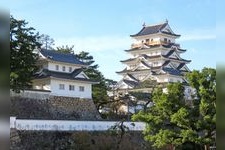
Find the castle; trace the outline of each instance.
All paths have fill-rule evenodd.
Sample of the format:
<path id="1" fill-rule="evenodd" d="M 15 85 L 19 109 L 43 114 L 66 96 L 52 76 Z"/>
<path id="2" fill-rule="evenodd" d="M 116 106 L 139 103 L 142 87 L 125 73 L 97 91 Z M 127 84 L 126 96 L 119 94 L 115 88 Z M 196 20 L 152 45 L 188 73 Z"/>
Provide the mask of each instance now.
<path id="1" fill-rule="evenodd" d="M 92 97 L 92 84 L 97 84 L 98 82 L 92 80 L 83 72 L 83 68 L 89 67 L 88 66 L 88 65 L 82 62 L 73 54 L 67 54 L 52 50 L 48 50 L 42 49 L 38 51 L 39 59 L 37 63 L 37 67 L 38 66 L 40 70 L 36 73 L 32 82 L 33 89 L 50 91 L 50 95 L 57 96 L 75 97 L 80 98 L 86 98 L 91 99 Z"/>
<path id="2" fill-rule="evenodd" d="M 131 44 L 131 48 L 125 51 L 133 57 L 120 61 L 127 66 L 121 71 L 116 72 L 117 74 L 122 75 L 122 79 L 118 82 L 116 91 L 120 94 L 127 94 L 131 92 L 151 93 L 152 89 L 150 85 L 153 82 L 157 84 L 164 85 L 175 82 L 180 82 L 187 85 L 187 81 L 184 77 L 184 74 L 190 71 L 187 65 L 191 60 L 182 59 L 181 55 L 187 50 L 181 48 L 180 44 L 176 43 L 176 39 L 180 37 L 180 35 L 173 32 L 167 21 L 159 24 L 147 26 L 144 24 L 141 30 L 137 33 L 129 36 L 135 40 L 135 42 Z M 187 98 L 191 90 L 188 86 L 186 86 L 185 91 Z M 144 104 L 144 102 L 139 100 L 140 104 Z"/>
<path id="3" fill-rule="evenodd" d="M 177 42 L 176 44 L 176 39 L 180 37 L 180 35 L 174 33 L 170 27 L 167 20 L 166 22 L 159 24 L 149 26 L 143 25 L 143 27 L 137 34 L 129 35 L 137 41 L 131 45 L 131 49 L 125 50 L 128 53 L 132 55 L 132 58 L 125 60 L 120 61 L 127 66 L 124 70 L 116 72 L 124 77 L 122 79 L 119 83 L 118 88 L 122 90 L 123 89 L 132 89 L 138 86 L 140 82 L 142 82 L 149 79 L 158 81 L 156 83 L 162 83 L 177 82 L 186 83 L 186 81 L 183 74 L 190 71 L 186 65 L 192 61 L 183 59 L 180 55 L 186 51 L 184 48 L 183 50 Z"/>

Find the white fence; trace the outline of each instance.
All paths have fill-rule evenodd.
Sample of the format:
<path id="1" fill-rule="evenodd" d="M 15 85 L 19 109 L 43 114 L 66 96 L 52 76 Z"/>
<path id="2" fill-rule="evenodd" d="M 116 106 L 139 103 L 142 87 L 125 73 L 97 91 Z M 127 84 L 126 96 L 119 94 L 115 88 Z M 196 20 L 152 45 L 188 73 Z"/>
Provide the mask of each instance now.
<path id="1" fill-rule="evenodd" d="M 30 98 L 35 99 L 44 100 L 48 99 L 50 95 L 50 91 L 36 90 L 25 90 L 23 91 L 19 92 L 21 93 L 16 93 L 12 91 L 10 91 L 10 96 L 13 97 L 18 96 L 26 98 Z"/>
<path id="2" fill-rule="evenodd" d="M 79 121 L 59 120 L 36 120 L 20 119 L 16 119 L 16 117 L 10 117 L 10 128 L 15 128 L 18 130 L 35 130 L 54 131 L 105 131 L 109 129 L 113 126 L 119 123 L 120 122 L 112 121 Z M 129 128 L 130 131 L 140 131 L 144 130 L 145 126 L 145 123 L 141 122 L 124 122 L 123 125 Z"/>

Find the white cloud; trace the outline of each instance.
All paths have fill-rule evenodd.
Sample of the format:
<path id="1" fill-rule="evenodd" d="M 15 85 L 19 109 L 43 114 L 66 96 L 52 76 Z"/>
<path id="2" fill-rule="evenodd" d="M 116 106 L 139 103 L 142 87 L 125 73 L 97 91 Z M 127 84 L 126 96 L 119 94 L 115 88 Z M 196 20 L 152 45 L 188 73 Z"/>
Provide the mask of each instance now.
<path id="1" fill-rule="evenodd" d="M 97 52 L 101 51 L 112 50 L 125 49 L 130 47 L 131 41 L 130 37 L 112 36 L 98 36 L 94 37 L 79 37 L 65 38 L 61 38 L 55 39 L 55 46 L 70 45 L 68 46 L 74 45 L 74 47 L 76 51 L 80 51 Z"/>
<path id="2" fill-rule="evenodd" d="M 177 40 L 179 41 L 188 41 L 203 40 L 209 40 L 216 39 L 216 30 L 214 29 L 195 29 L 197 30 L 187 31 L 181 32 L 184 34 L 182 34 L 180 39 Z"/>

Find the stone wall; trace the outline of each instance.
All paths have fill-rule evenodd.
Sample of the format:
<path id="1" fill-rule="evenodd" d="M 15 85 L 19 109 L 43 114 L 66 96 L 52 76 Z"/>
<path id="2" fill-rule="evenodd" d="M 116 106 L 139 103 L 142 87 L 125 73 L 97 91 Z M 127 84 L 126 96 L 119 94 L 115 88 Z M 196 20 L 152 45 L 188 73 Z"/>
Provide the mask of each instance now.
<path id="1" fill-rule="evenodd" d="M 20 96 L 11 96 L 11 101 L 10 116 L 16 116 L 17 118 L 32 119 L 55 119 L 62 120 L 60 119 L 67 120 L 101 120 L 100 116 L 92 100 L 90 99 L 83 99 L 67 97 L 55 96 L 49 96 L 49 98 L 45 99 L 40 99 L 28 98 Z"/>
<path id="2" fill-rule="evenodd" d="M 17 135 L 16 141 L 14 144 L 10 145 L 10 149 L 23 150 L 31 150 L 29 149 L 42 150 L 48 149 L 61 150 L 104 150 L 144 150 L 146 149 L 151 150 L 150 145 L 144 141 L 143 136 L 140 132 L 126 132 L 120 142 L 120 134 L 116 134 L 112 132 L 106 131 L 108 132 L 60 132 L 38 131 L 17 131 L 16 135 Z M 14 139 L 11 137 L 10 141 L 13 142 Z"/>

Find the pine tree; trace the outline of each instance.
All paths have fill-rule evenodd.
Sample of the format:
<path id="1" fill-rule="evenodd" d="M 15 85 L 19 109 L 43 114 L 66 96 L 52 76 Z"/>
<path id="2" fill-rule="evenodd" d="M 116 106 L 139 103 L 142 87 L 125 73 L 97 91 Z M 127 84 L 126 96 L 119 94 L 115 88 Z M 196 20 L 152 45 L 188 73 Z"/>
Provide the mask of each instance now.
<path id="1" fill-rule="evenodd" d="M 10 59 L 10 88 L 15 91 L 18 92 L 27 88 L 31 85 L 31 82 L 32 76 L 36 70 L 37 69 L 35 64 L 37 59 L 37 55 L 32 52 L 36 49 L 39 48 L 41 44 L 37 42 L 39 37 L 38 33 L 34 33 L 35 28 L 29 27 L 25 27 L 28 23 L 23 20 L 17 20 L 11 16 L 10 19 L 10 48 L 11 52 Z"/>

